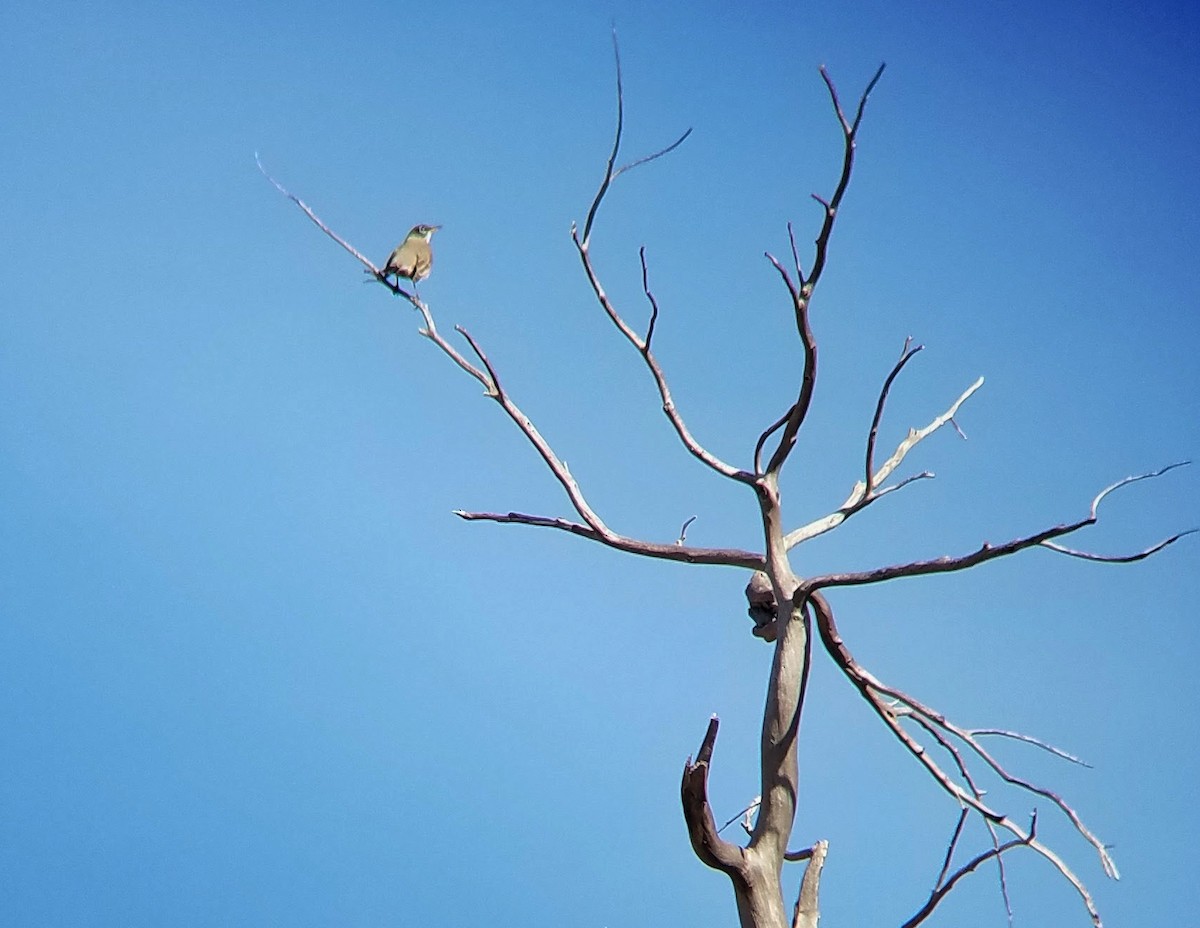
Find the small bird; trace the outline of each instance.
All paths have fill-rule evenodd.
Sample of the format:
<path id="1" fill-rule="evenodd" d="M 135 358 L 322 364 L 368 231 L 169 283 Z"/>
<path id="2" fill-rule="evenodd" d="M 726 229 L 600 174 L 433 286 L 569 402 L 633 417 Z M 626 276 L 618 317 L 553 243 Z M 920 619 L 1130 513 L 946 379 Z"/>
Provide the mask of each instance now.
<path id="1" fill-rule="evenodd" d="M 385 280 L 390 276 L 395 276 L 397 285 L 401 277 L 410 280 L 415 288 L 418 282 L 429 276 L 433 260 L 433 256 L 430 241 L 434 232 L 440 229 L 440 225 L 419 224 L 412 229 L 401 244 L 394 249 L 384 266 L 381 273 Z"/>

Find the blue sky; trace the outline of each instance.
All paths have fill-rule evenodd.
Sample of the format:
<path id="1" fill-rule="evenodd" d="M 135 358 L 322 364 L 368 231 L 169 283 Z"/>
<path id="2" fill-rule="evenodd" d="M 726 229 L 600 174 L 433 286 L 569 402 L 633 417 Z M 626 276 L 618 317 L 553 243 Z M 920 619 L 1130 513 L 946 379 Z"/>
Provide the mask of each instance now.
<path id="1" fill-rule="evenodd" d="M 688 424 L 713 451 L 740 464 L 794 391 L 798 357 L 784 292 L 761 252 L 785 253 L 788 219 L 808 242 L 820 216 L 807 195 L 832 190 L 840 142 L 816 69 L 824 62 L 848 99 L 887 61 L 862 129 L 858 168 L 814 309 L 823 380 L 784 488 L 792 525 L 835 508 L 853 485 L 877 388 L 908 334 L 928 346 L 897 386 L 880 441 L 889 449 L 983 374 L 988 383 L 958 416 L 969 441 L 938 433 L 905 466 L 937 473 L 794 554 L 802 574 L 960 552 L 1083 515 L 1094 493 L 1117 478 L 1195 456 L 1200 443 L 1196 252 L 1200 237 L 1199 16 L 1190 4 L 693 3 L 560 3 L 77 5 L 16 2 L 0 30 L 0 506 L 0 922 L 13 925 L 568 925 L 580 928 L 735 923 L 728 882 L 693 859 L 678 807 L 678 774 L 714 710 L 723 718 L 711 793 L 718 818 L 733 816 L 757 791 L 755 749 L 769 649 L 750 636 L 738 572 L 637 561 L 562 534 L 456 521 L 453 508 L 569 513 L 547 472 L 481 392 L 414 333 L 418 322 L 262 180 L 252 152 L 355 245 L 380 261 L 414 222 L 439 222 L 436 271 L 422 289 L 442 327 L 468 326 L 614 528 L 667 541 L 689 515 L 695 544 L 758 547 L 754 501 L 693 463 L 669 434 L 644 371 L 591 301 L 568 238 L 597 185 L 613 126 L 610 20 L 621 30 L 631 157 L 695 129 L 678 153 L 618 180 L 598 222 L 593 253 L 610 292 L 632 322 L 645 323 L 636 249 L 645 244 L 662 315 L 655 341 Z M 847 644 L 878 674 L 971 725 L 1012 727 L 1050 739 L 1093 763 L 1087 771 L 1008 745 L 1006 759 L 1067 796 L 1114 849 L 1124 879 L 1106 883 L 1091 852 L 1043 807 L 1040 827 L 1093 890 L 1109 925 L 1177 923 L 1193 912 L 1196 621 L 1200 546 L 1188 540 L 1132 568 L 1088 564 L 1037 551 L 968 573 L 833 595 Z M 817 661 L 805 721 L 796 845 L 830 839 L 821 906 L 827 924 L 898 924 L 924 900 L 956 814 L 825 662 Z M 1112 497 L 1083 546 L 1120 553 L 1200 523 L 1196 473 L 1184 470 Z M 1012 900 L 1022 928 L 1088 923 L 1073 893 L 1034 855 L 1009 857 Z M 975 875 L 932 924 L 1006 924 L 993 875 Z M 1021 816 L 1033 803 L 1016 795 L 1002 805 Z"/>

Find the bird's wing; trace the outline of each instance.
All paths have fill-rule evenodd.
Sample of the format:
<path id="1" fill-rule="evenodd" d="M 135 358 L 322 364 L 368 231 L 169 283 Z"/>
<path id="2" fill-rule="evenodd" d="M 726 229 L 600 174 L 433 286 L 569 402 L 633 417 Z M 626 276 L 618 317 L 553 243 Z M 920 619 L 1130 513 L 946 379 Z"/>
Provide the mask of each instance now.
<path id="1" fill-rule="evenodd" d="M 386 273 L 398 273 L 405 277 L 409 273 L 409 269 L 405 265 L 404 244 L 402 243 L 393 250 L 386 263 L 384 269 Z"/>

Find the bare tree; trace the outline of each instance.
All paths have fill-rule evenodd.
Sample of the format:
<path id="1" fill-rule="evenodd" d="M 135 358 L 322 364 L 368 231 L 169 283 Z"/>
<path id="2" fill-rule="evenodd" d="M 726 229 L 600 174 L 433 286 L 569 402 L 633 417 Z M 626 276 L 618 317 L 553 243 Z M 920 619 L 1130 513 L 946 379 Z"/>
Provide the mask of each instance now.
<path id="1" fill-rule="evenodd" d="M 774 645 L 762 725 L 760 794 L 743 813 L 744 844 L 721 837 L 706 792 L 720 721 L 712 717 L 694 759 L 688 758 L 682 776 L 681 801 L 691 843 L 700 861 L 730 877 L 742 928 L 815 928 L 819 920 L 818 890 L 828 842 L 789 851 L 798 795 L 797 740 L 815 640 L 896 739 L 958 810 L 935 884 L 902 928 L 920 925 L 963 878 L 987 862 L 996 860 L 1000 893 L 1009 905 L 1003 859 L 1018 847 L 1037 853 L 1075 890 L 1095 927 L 1102 924 L 1087 886 L 1037 834 L 1037 813 L 1026 823 L 986 800 L 975 770 L 982 769 L 1053 807 L 1094 850 L 1107 877 L 1119 875 L 1106 847 L 1062 796 L 1007 769 L 985 745 L 989 738 L 1027 742 L 1073 763 L 1082 761 L 1041 740 L 1012 731 L 963 727 L 917 698 L 880 680 L 855 659 L 839 632 L 826 590 L 936 573 L 960 571 L 1035 547 L 1098 562 L 1127 563 L 1153 555 L 1190 532 L 1178 533 L 1136 553 L 1105 555 L 1066 546 L 1061 541 L 1098 521 L 1100 505 L 1111 493 L 1183 465 L 1175 464 L 1115 482 L 1097 494 L 1082 517 L 997 544 L 983 543 L 975 550 L 859 571 L 807 576 L 796 573 L 790 554 L 801 544 L 830 531 L 884 497 L 934 475 L 925 471 L 889 482 L 916 445 L 948 424 L 958 431 L 955 415 L 984 382 L 980 377 L 927 425 L 912 429 L 885 460 L 878 462 L 877 435 L 894 382 L 923 347 L 906 340 L 898 360 L 884 379 L 866 435 L 861 475 L 840 507 L 805 525 L 789 528 L 781 505 L 780 479 L 808 415 L 818 376 L 818 346 L 810 321 L 810 303 L 826 268 L 832 234 L 851 179 L 858 137 L 868 99 L 885 71 L 881 65 L 848 113 L 827 71 L 819 70 L 843 138 L 840 176 L 831 197 L 813 196 L 822 216 L 807 271 L 802 265 L 792 227 L 788 225 L 790 256 L 787 265 L 766 252 L 785 292 L 799 337 L 801 361 L 795 400 L 760 433 L 746 469 L 728 463 L 709 451 L 686 426 L 652 346 L 660 308 L 651 290 L 644 247 L 640 252 L 642 289 L 651 311 L 643 336 L 615 308 L 591 260 L 590 245 L 598 213 L 616 178 L 670 152 L 687 138 L 690 129 L 663 150 L 619 166 L 624 117 L 621 66 L 614 33 L 617 114 L 615 136 L 601 182 L 581 229 L 573 225 L 572 238 L 587 281 L 601 309 L 642 360 L 659 394 L 663 412 L 682 446 L 706 468 L 752 492 L 761 518 L 763 548 L 759 551 L 687 545 L 688 519 L 674 541 L 649 541 L 620 534 L 602 519 L 567 466 L 506 389 L 496 367 L 472 334 L 456 326 L 468 349 L 460 352 L 438 329 L 429 305 L 399 286 L 258 165 L 272 183 L 395 295 L 408 301 L 423 317 L 421 333 L 481 386 L 531 444 L 569 500 L 575 518 L 509 512 L 455 512 L 461 519 L 543 527 L 571 533 L 635 555 L 690 563 L 736 567 L 752 572 L 746 591 L 753 634 Z M 955 865 L 966 824 L 975 816 L 990 834 L 990 846 Z M 788 911 L 782 877 L 785 861 L 806 862 L 796 902 Z M 930 748 L 936 747 L 944 758 L 936 761 Z"/>

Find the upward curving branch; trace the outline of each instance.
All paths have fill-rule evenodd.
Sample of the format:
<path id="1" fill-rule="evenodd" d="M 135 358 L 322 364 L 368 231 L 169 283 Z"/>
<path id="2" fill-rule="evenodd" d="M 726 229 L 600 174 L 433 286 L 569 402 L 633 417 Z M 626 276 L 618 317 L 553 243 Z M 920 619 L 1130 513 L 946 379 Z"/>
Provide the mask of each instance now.
<path id="1" fill-rule="evenodd" d="M 591 258 L 590 241 L 596 215 L 613 181 L 621 174 L 660 158 L 677 148 L 692 133 L 690 127 L 672 144 L 654 153 L 620 167 L 615 167 L 623 138 L 623 87 L 619 48 L 615 28 L 612 35 L 616 73 L 617 117 L 613 144 L 599 188 L 589 208 L 582 236 L 572 227 L 572 238 L 592 291 L 607 316 L 621 334 L 641 356 L 657 387 L 663 411 L 686 450 L 705 465 L 722 476 L 747 484 L 753 483 L 754 475 L 728 464 L 709 451 L 692 435 L 676 406 L 665 375 L 651 348 L 652 339 L 659 314 L 658 304 L 649 287 L 644 245 L 639 251 L 643 289 L 652 311 L 645 337 L 641 337 L 618 313 L 601 282 Z"/>
<path id="2" fill-rule="evenodd" d="M 806 278 L 801 271 L 790 229 L 789 234 L 798 281 L 793 282 L 790 275 L 772 254 L 765 255 L 779 273 L 788 291 L 804 353 L 804 364 L 799 395 L 782 419 L 783 432 L 764 472 L 777 474 L 793 450 L 799 430 L 807 415 L 815 387 L 817 372 L 817 348 L 809 317 L 812 294 L 825 269 L 829 244 L 837 214 L 850 182 L 857 143 L 857 136 L 868 98 L 885 71 L 885 62 L 877 70 L 860 97 L 853 122 L 847 121 L 836 88 L 823 65 L 820 70 L 843 133 L 843 160 L 839 181 L 829 201 L 813 193 L 812 198 L 823 207 L 824 217 L 820 231 L 815 241 L 815 254 L 812 268 Z M 760 438 L 755 456 L 757 462 L 761 448 L 771 433 L 780 426 L 776 425 L 765 430 Z"/>
<path id="3" fill-rule="evenodd" d="M 615 26 L 611 31 L 616 79 L 617 105 L 617 121 L 613 146 L 606 164 L 606 169 L 599 188 L 592 202 L 585 221 L 581 247 L 586 248 L 590 241 L 591 232 L 596 215 L 607 191 L 613 180 L 624 173 L 666 155 L 683 143 L 692 131 L 690 127 L 674 142 L 662 149 L 620 167 L 616 167 L 616 162 L 619 155 L 623 132 L 624 115 L 623 110 L 623 78 L 617 34 Z"/>
<path id="4" fill-rule="evenodd" d="M 907 339 L 900 360 L 892 370 L 881 389 L 867 442 L 865 467 L 867 479 L 858 481 L 844 503 L 835 511 L 786 534 L 784 542 L 788 549 L 837 527 L 850 517 L 877 500 L 914 482 L 934 478 L 933 472 L 923 471 L 885 487 L 881 486 L 899 466 L 915 446 L 948 423 L 953 423 L 958 410 L 983 384 L 983 377 L 979 378 L 946 410 L 921 429 L 911 429 L 892 454 L 877 470 L 874 466 L 874 455 L 876 435 L 893 382 L 903 368 L 919 349 L 910 349 Z"/>

